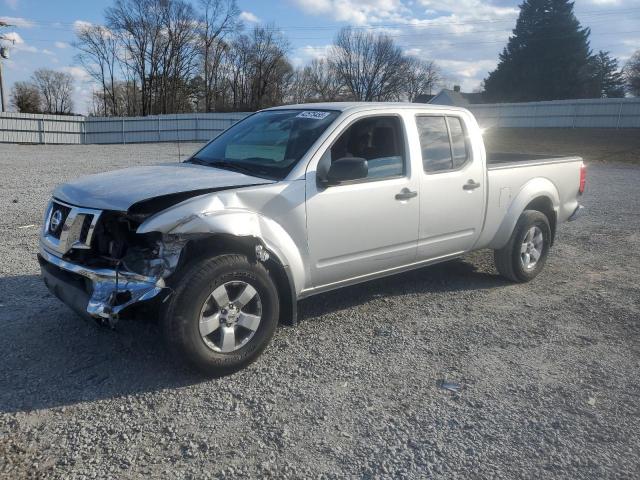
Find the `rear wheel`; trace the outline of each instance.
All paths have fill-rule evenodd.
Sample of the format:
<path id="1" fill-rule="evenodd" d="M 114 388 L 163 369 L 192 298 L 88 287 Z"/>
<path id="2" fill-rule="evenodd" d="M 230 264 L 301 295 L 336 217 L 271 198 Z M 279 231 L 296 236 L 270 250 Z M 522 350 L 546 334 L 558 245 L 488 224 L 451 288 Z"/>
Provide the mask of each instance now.
<path id="1" fill-rule="evenodd" d="M 173 352 L 204 373 L 215 376 L 231 373 L 246 366 L 258 357 L 272 338 L 278 322 L 279 306 L 277 291 L 274 283 L 265 268 L 260 264 L 252 263 L 243 255 L 224 255 L 204 260 L 191 267 L 182 278 L 163 316 L 163 330 L 167 341 Z"/>
<path id="2" fill-rule="evenodd" d="M 494 251 L 494 262 L 499 273 L 505 277 L 516 282 L 528 282 L 537 276 L 543 268 L 547 258 L 550 245 L 551 231 L 547 217 L 539 211 L 529 210 L 522 213 L 507 244 L 501 249 Z"/>

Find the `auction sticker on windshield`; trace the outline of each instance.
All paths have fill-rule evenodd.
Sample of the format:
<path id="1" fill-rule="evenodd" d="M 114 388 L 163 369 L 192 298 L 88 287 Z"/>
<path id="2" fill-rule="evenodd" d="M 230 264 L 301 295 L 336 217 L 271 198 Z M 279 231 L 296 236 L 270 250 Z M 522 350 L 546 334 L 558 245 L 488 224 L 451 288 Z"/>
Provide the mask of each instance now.
<path id="1" fill-rule="evenodd" d="M 321 120 L 325 118 L 329 115 L 330 115 L 330 112 L 320 111 L 304 111 L 302 112 L 295 117 L 300 118 L 305 118 L 312 119 Z"/>

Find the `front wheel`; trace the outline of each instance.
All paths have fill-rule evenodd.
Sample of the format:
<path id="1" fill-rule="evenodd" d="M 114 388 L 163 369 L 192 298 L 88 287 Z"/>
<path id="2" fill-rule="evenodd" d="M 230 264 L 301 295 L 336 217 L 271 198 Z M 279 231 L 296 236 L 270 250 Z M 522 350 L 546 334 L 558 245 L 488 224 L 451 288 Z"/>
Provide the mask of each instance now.
<path id="1" fill-rule="evenodd" d="M 163 316 L 163 332 L 171 350 L 190 364 L 206 374 L 216 376 L 228 374 L 245 367 L 259 356 L 272 338 L 278 323 L 279 305 L 277 290 L 269 274 L 262 264 L 251 263 L 244 255 L 224 255 L 204 260 L 192 266 L 181 279 Z"/>
<path id="2" fill-rule="evenodd" d="M 543 268 L 548 255 L 551 237 L 551 231 L 548 219 L 542 212 L 531 210 L 526 210 L 521 215 L 507 244 L 501 249 L 494 251 L 494 262 L 498 271 L 502 276 L 519 283 L 528 282 L 537 276 Z"/>

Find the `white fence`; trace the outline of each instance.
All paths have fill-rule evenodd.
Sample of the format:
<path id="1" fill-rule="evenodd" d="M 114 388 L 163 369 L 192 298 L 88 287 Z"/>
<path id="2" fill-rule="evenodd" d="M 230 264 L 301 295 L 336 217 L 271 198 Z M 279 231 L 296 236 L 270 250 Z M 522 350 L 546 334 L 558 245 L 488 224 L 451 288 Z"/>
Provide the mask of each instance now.
<path id="1" fill-rule="evenodd" d="M 0 114 L 0 143 L 83 144 L 100 144 L 187 141 L 207 141 L 249 114 L 244 112 L 227 113 L 207 113 L 113 118 L 6 113 Z M 475 104 L 467 106 L 475 115 L 481 127 L 520 127 L 539 128 L 548 127 L 583 128 L 640 128 L 640 98 L 625 98 L 621 99 L 594 99 L 523 103 L 487 104 Z"/>
<path id="2" fill-rule="evenodd" d="M 249 114 L 242 112 L 232 113 L 213 113 L 166 115 L 141 117 L 108 118 L 71 116 L 6 113 L 0 115 L 0 143 L 80 144 L 102 144 L 189 141 L 207 141 Z"/>
<path id="3" fill-rule="evenodd" d="M 0 113 L 0 142 L 9 143 L 54 143 L 77 144 L 83 143 L 83 137 L 85 117 L 77 116 L 43 115 L 37 114 Z"/>
<path id="4" fill-rule="evenodd" d="M 620 99 L 600 99 L 566 100 L 524 103 L 484 104 L 473 104 L 465 107 L 473 112 L 482 127 L 510 127 L 533 128 L 561 127 L 568 128 L 640 128 L 640 98 L 622 98 Z"/>

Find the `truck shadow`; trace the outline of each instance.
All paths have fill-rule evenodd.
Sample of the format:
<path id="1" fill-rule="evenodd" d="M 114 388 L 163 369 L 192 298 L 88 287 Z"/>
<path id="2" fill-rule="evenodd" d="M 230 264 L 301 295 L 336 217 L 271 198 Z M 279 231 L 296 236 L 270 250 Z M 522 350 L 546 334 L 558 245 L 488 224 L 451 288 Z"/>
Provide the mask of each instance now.
<path id="1" fill-rule="evenodd" d="M 2 355 L 0 374 L 0 413 L 5 413 L 59 407 L 196 384 L 206 379 L 173 361 L 165 349 L 158 326 L 151 319 L 123 322 L 113 331 L 81 319 L 50 295 L 37 274 L 0 278 L 0 322 L 2 329 L 0 348 Z M 401 295 L 412 293 L 494 288 L 506 284 L 499 276 L 476 271 L 474 264 L 458 260 L 316 296 L 300 302 L 300 322 L 313 321 L 330 312 L 350 308 L 376 298 Z M 226 381 L 218 379 L 211 382 Z"/>
<path id="2" fill-rule="evenodd" d="M 477 252 L 472 254 L 474 263 L 467 259 L 457 259 L 407 272 L 339 289 L 305 299 L 299 302 L 299 322 L 311 320 L 328 313 L 346 309 L 383 297 L 400 296 L 409 294 L 424 293 L 451 292 L 469 290 L 481 290 L 502 287 L 510 283 L 499 275 L 477 270 L 477 262 L 493 261 L 487 257 L 487 252 Z"/>

